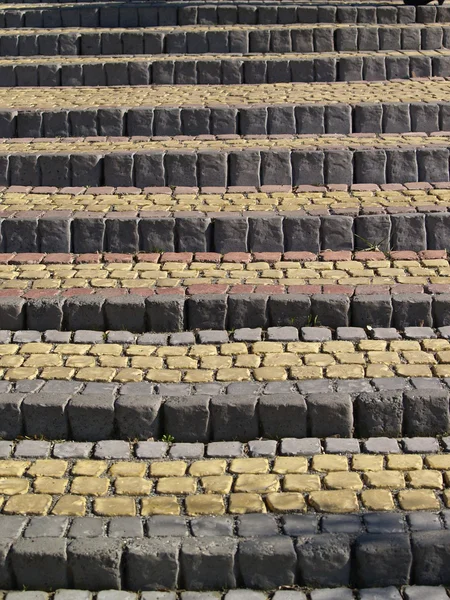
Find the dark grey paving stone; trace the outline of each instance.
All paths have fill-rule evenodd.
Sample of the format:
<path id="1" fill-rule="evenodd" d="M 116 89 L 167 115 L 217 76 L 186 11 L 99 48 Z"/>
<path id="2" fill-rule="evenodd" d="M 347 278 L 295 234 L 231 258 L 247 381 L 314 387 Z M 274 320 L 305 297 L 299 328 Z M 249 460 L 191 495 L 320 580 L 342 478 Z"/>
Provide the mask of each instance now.
<path id="1" fill-rule="evenodd" d="M 53 457 L 63 459 L 78 458 L 88 458 L 92 451 L 94 444 L 89 442 L 58 442 L 54 444 L 53 453 Z"/>
<path id="2" fill-rule="evenodd" d="M 58 538 L 63 537 L 67 529 L 70 520 L 66 517 L 51 515 L 53 516 L 40 516 L 32 517 L 24 533 L 24 537 L 30 538 L 39 537 L 53 537 Z"/>
<path id="3" fill-rule="evenodd" d="M 416 437 L 412 438 L 403 438 L 402 443 L 405 452 L 410 453 L 417 453 L 422 454 L 435 453 L 440 451 L 439 443 L 436 438 L 424 437 Z"/>
<path id="4" fill-rule="evenodd" d="M 98 517 L 75 517 L 73 520 L 68 532 L 68 538 L 93 538 L 105 536 L 105 519 Z"/>
<path id="5" fill-rule="evenodd" d="M 239 457 L 243 455 L 244 447 L 242 443 L 238 442 L 212 442 L 207 444 L 207 448 L 206 453 L 207 457 L 225 458 L 230 457 Z"/>
<path id="6" fill-rule="evenodd" d="M 124 441 L 120 440 L 103 440 L 96 443 L 94 449 L 94 454 L 95 458 L 102 459 L 122 459 L 126 460 L 131 458 L 131 450 L 129 442 Z"/>
<path id="7" fill-rule="evenodd" d="M 192 534 L 197 537 L 233 536 L 234 532 L 234 521 L 232 517 L 222 517 L 206 516 L 191 519 L 190 523 Z"/>
<path id="8" fill-rule="evenodd" d="M 277 442 L 274 440 L 253 440 L 248 443 L 249 456 L 254 457 L 259 457 L 264 456 L 271 457 L 275 457 L 277 448 Z"/>
<path id="9" fill-rule="evenodd" d="M 301 330 L 301 337 L 303 341 L 312 342 L 321 342 L 328 341 L 332 339 L 332 333 L 330 329 L 323 327 L 302 327 Z"/>
<path id="10" fill-rule="evenodd" d="M 242 515 L 237 518 L 237 532 L 240 537 L 250 537 L 271 536 L 278 535 L 279 533 L 278 525 L 274 516 L 266 514 L 245 514 L 247 515 Z"/>
<path id="11" fill-rule="evenodd" d="M 144 532 L 142 520 L 138 517 L 128 517 L 116 517 L 111 519 L 109 523 L 108 534 L 109 537 L 120 538 L 135 538 L 144 536 Z"/>
<path id="12" fill-rule="evenodd" d="M 425 512 L 419 512 L 415 513 L 410 513 L 406 515 L 407 522 L 409 527 L 411 531 L 428 531 L 439 530 L 443 528 L 439 515 L 431 513 Z"/>
<path id="13" fill-rule="evenodd" d="M 15 449 L 14 456 L 17 458 L 44 458 L 49 455 L 51 446 L 50 442 L 37 440 L 20 440 L 17 444 Z"/>
<path id="14" fill-rule="evenodd" d="M 174 443 L 169 450 L 169 457 L 173 459 L 194 459 L 203 458 L 204 454 L 204 444 L 200 443 Z"/>
<path id="15" fill-rule="evenodd" d="M 285 438 L 281 440 L 281 445 L 280 449 L 281 455 L 295 456 L 302 455 L 312 455 L 319 454 L 322 452 L 320 440 L 317 438 L 307 438 L 303 439 L 293 438 Z"/>
<path id="16" fill-rule="evenodd" d="M 166 456 L 168 449 L 168 444 L 164 442 L 143 441 L 137 444 L 135 448 L 135 453 L 137 458 L 147 459 L 151 459 L 162 458 Z"/>
<path id="17" fill-rule="evenodd" d="M 148 518 L 146 524 L 148 536 L 171 536 L 184 537 L 189 535 L 188 525 L 184 517 L 159 515 L 156 515 Z"/>
<path id="18" fill-rule="evenodd" d="M 281 518 L 282 528 L 285 535 L 296 537 L 296 536 L 316 534 L 318 532 L 319 518 L 318 516 L 311 514 L 299 515 L 293 514 L 291 515 L 286 515 Z"/>
<path id="19" fill-rule="evenodd" d="M 256 342 L 262 340 L 262 328 L 239 328 L 234 331 L 233 336 L 234 341 L 239 342 Z"/>

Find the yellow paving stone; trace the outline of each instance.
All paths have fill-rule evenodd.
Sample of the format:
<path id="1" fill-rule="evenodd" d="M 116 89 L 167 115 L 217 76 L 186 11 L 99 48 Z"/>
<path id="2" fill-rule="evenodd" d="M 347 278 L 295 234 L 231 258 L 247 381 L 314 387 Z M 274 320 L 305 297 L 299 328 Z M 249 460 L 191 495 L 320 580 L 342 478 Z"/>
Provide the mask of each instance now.
<path id="1" fill-rule="evenodd" d="M 66 472 L 68 464 L 66 460 L 52 459 L 37 459 L 30 467 L 27 473 L 31 476 L 41 476 L 62 477 Z"/>
<path id="2" fill-rule="evenodd" d="M 217 348 L 213 345 L 201 344 L 197 344 L 199 345 L 194 345 L 190 347 L 188 352 L 189 356 L 192 356 L 198 358 L 210 356 L 217 356 Z"/>
<path id="3" fill-rule="evenodd" d="M 187 354 L 188 348 L 181 346 L 161 346 L 156 349 L 157 356 L 167 357 L 170 356 L 184 356 Z"/>
<path id="4" fill-rule="evenodd" d="M 377 351 L 372 351 L 367 353 L 368 360 L 370 363 L 379 364 L 391 365 L 392 364 L 400 364 L 401 360 L 399 354 L 395 352 Z"/>
<path id="5" fill-rule="evenodd" d="M 180 515 L 180 507 L 176 496 L 160 496 L 158 497 L 153 497 L 142 499 L 141 504 L 141 516 L 160 515 Z"/>
<path id="6" fill-rule="evenodd" d="M 302 494 L 286 492 L 284 493 L 269 493 L 265 499 L 268 507 L 270 511 L 278 513 L 291 512 L 302 512 L 306 511 L 306 503 Z"/>
<path id="7" fill-rule="evenodd" d="M 149 369 L 146 374 L 145 379 L 151 381 L 158 383 L 177 383 L 181 381 L 181 372 L 177 370 L 159 370 Z"/>
<path id="8" fill-rule="evenodd" d="M 246 343 L 240 342 L 233 342 L 231 343 L 225 343 L 220 346 L 220 354 L 224 356 L 236 355 L 243 354 L 247 354 L 248 352 Z"/>
<path id="9" fill-rule="evenodd" d="M 183 461 L 163 461 L 159 462 L 152 462 L 150 466 L 150 475 L 153 477 L 182 477 L 186 472 L 187 467 L 187 463 Z"/>
<path id="10" fill-rule="evenodd" d="M 0 460 L 0 477 L 21 477 L 30 464 L 30 461 L 18 460 Z"/>
<path id="11" fill-rule="evenodd" d="M 240 474 L 237 478 L 234 484 L 234 492 L 265 493 L 276 491 L 279 489 L 279 480 L 277 476 L 273 474 L 256 475 L 252 474 Z"/>
<path id="12" fill-rule="evenodd" d="M 126 477 L 117 477 L 114 482 L 115 488 L 116 493 L 120 495 L 130 495 L 141 496 L 148 495 L 150 492 L 152 487 L 152 483 L 150 480 L 140 477 L 136 477 L 128 476 Z"/>
<path id="13" fill-rule="evenodd" d="M 13 355 L 15 356 L 8 356 L 0 357 L 0 367 L 19 367 L 23 364 L 24 360 L 25 359 L 21 356 L 17 356 Z"/>
<path id="14" fill-rule="evenodd" d="M 18 367 L 16 368 L 12 368 L 7 370 L 3 377 L 6 380 L 14 381 L 25 380 L 31 380 L 36 378 L 38 374 L 38 370 L 36 368 L 26 367 Z"/>
<path id="15" fill-rule="evenodd" d="M 376 490 L 363 490 L 361 493 L 361 500 L 365 508 L 369 510 L 382 511 L 387 511 L 394 510 L 394 503 L 391 491 L 380 489 Z"/>
<path id="16" fill-rule="evenodd" d="M 29 488 L 29 482 L 27 479 L 23 479 L 19 477 L 9 477 L 3 478 L 3 476 L 0 480 L 0 494 L 8 496 L 18 494 L 24 494 L 28 492 Z"/>
<path id="17" fill-rule="evenodd" d="M 86 500 L 84 497 L 75 495 L 64 495 L 59 498 L 51 512 L 51 513 L 55 515 L 68 516 L 84 516 L 86 512 Z"/>
<path id="18" fill-rule="evenodd" d="M 433 454 L 425 456 L 425 463 L 428 467 L 432 469 L 445 470 L 450 469 L 450 454 Z"/>
<path id="19" fill-rule="evenodd" d="M 231 381 L 229 382 L 238 381 L 248 381 L 251 377 L 249 369 L 241 368 L 232 368 L 228 369 L 220 369 L 217 371 L 216 378 L 217 381 Z"/>
<path id="20" fill-rule="evenodd" d="M 10 497 L 6 502 L 3 511 L 6 514 L 35 515 L 45 515 L 47 514 L 52 502 L 52 498 L 50 495 L 40 494 L 24 494 L 22 495 L 15 495 Z"/>
<path id="21" fill-rule="evenodd" d="M 432 373 L 430 367 L 425 365 L 411 364 L 406 365 L 399 365 L 395 366 L 395 370 L 398 376 L 405 377 L 431 377 Z"/>
<path id="22" fill-rule="evenodd" d="M 78 371 L 75 377 L 75 379 L 83 381 L 92 382 L 108 382 L 112 381 L 116 373 L 116 369 L 111 368 L 95 367 L 89 367 L 87 368 L 83 368 Z"/>
<path id="23" fill-rule="evenodd" d="M 445 339 L 426 339 L 421 341 L 421 344 L 424 350 L 436 352 L 440 351 L 444 349 L 448 349 L 450 345 L 449 341 Z"/>
<path id="24" fill-rule="evenodd" d="M 223 497 L 217 494 L 209 494 L 207 495 L 199 495 L 187 496 L 185 500 L 186 507 L 186 511 L 189 516 L 214 515 L 223 515 L 225 512 L 225 507 Z"/>
<path id="25" fill-rule="evenodd" d="M 394 340 L 389 343 L 389 347 L 391 351 L 395 352 L 404 351 L 420 351 L 421 347 L 419 341 L 409 340 Z"/>
<path id="26" fill-rule="evenodd" d="M 195 492 L 197 487 L 197 482 L 196 478 L 190 477 L 163 477 L 157 480 L 156 489 L 157 493 L 164 494 L 190 494 Z"/>
<path id="27" fill-rule="evenodd" d="M 428 469 L 430 470 L 412 471 L 408 472 L 406 478 L 408 482 L 410 487 L 418 489 L 422 488 L 435 489 L 442 489 L 443 485 L 441 473 L 439 471 Z"/>
<path id="28" fill-rule="evenodd" d="M 323 455 L 316 455 L 312 457 L 311 470 L 321 472 L 338 471 L 348 471 L 348 460 L 346 456 L 327 454 Z"/>
<path id="29" fill-rule="evenodd" d="M 328 367 L 335 364 L 335 358 L 330 354 L 308 354 L 303 357 L 306 366 Z"/>
<path id="30" fill-rule="evenodd" d="M 327 474 L 324 478 L 324 482 L 325 486 L 329 489 L 347 489 L 355 491 L 361 490 L 363 486 L 360 476 L 356 472 L 340 471 L 335 471 Z"/>
<path id="31" fill-rule="evenodd" d="M 242 368 L 248 368 L 250 369 L 259 367 L 261 363 L 261 358 L 256 355 L 238 355 L 235 360 L 235 367 Z"/>
<path id="32" fill-rule="evenodd" d="M 267 473 L 269 470 L 269 461 L 265 458 L 235 458 L 230 462 L 229 469 L 231 473 L 241 474 L 245 473 L 250 474 L 258 474 Z"/>
<path id="33" fill-rule="evenodd" d="M 319 475 L 305 474 L 286 474 L 283 480 L 283 490 L 290 492 L 309 492 L 319 490 L 321 489 L 321 481 Z"/>
<path id="34" fill-rule="evenodd" d="M 227 465 L 226 460 L 220 459 L 213 459 L 211 460 L 203 460 L 195 461 L 190 465 L 189 470 L 189 475 L 196 477 L 202 477 L 212 475 L 224 475 Z"/>
<path id="35" fill-rule="evenodd" d="M 233 356 L 206 356 L 201 359 L 200 364 L 202 369 L 212 369 L 227 368 L 231 368 L 233 364 Z"/>
<path id="36" fill-rule="evenodd" d="M 135 501 L 133 498 L 123 497 L 110 497 L 106 498 L 95 498 L 93 504 L 93 509 L 96 515 L 112 517 L 117 516 L 136 516 L 136 510 Z"/>
<path id="37" fill-rule="evenodd" d="M 32 342 L 30 343 L 26 343 L 22 345 L 19 351 L 22 354 L 47 354 L 51 352 L 52 348 L 52 344 L 36 342 Z"/>
<path id="38" fill-rule="evenodd" d="M 68 482 L 68 478 L 61 478 L 47 477 L 43 476 L 41 477 L 37 477 L 34 482 L 34 492 L 39 493 L 57 495 L 63 494 L 66 490 Z"/>
<path id="39" fill-rule="evenodd" d="M 333 490 L 329 491 L 314 491 L 309 494 L 308 503 L 320 512 L 327 512 L 340 514 L 356 512 L 359 510 L 358 500 L 355 492 L 347 490 Z"/>
<path id="40" fill-rule="evenodd" d="M 143 371 L 139 369 L 133 368 L 123 368 L 118 371 L 112 380 L 122 383 L 138 382 L 142 381 L 143 377 Z"/>
<path id="41" fill-rule="evenodd" d="M 421 455 L 407 454 L 393 454 L 387 455 L 386 460 L 387 469 L 396 470 L 401 470 L 405 471 L 410 470 L 419 470 L 423 468 L 423 463 Z"/>
<path id="42" fill-rule="evenodd" d="M 334 365 L 326 368 L 326 377 L 333 379 L 357 379 L 364 378 L 364 368 L 360 365 Z"/>
<path id="43" fill-rule="evenodd" d="M 253 343 L 252 347 L 252 353 L 257 354 L 264 354 L 268 353 L 272 354 L 283 353 L 283 344 L 278 342 L 267 342 L 259 342 Z"/>
<path id="44" fill-rule="evenodd" d="M 197 370 L 187 370 L 183 376 L 183 381 L 190 383 L 207 383 L 213 381 L 214 377 L 213 371 L 201 369 Z"/>
<path id="45" fill-rule="evenodd" d="M 204 490 L 208 494 L 227 494 L 230 492 L 233 482 L 233 477 L 229 475 L 219 475 L 217 476 L 205 476 L 201 478 L 200 483 Z"/>
<path id="46" fill-rule="evenodd" d="M 387 342 L 380 340 L 362 340 L 358 342 L 357 347 L 360 351 L 365 351 L 369 353 L 372 352 L 382 352 L 386 350 Z"/>
<path id="47" fill-rule="evenodd" d="M 66 355 L 84 355 L 90 350 L 91 346 L 90 344 L 73 344 L 67 343 L 69 344 L 60 344 L 56 345 L 54 350 L 57 354 Z"/>
<path id="48" fill-rule="evenodd" d="M 97 343 L 92 345 L 88 353 L 96 356 L 105 355 L 116 356 L 120 356 L 122 352 L 122 344 L 107 344 Z"/>
<path id="49" fill-rule="evenodd" d="M 106 461 L 81 459 L 76 461 L 71 470 L 72 475 L 87 476 L 98 477 L 103 474 L 106 470 L 108 465 Z"/>
<path id="50" fill-rule="evenodd" d="M 435 364 L 436 360 L 433 355 L 426 352 L 421 351 L 415 352 L 417 351 L 404 351 L 402 354 L 408 364 Z"/>
<path id="51" fill-rule="evenodd" d="M 302 366 L 300 367 L 292 367 L 290 370 L 290 374 L 291 378 L 296 380 L 317 379 L 322 379 L 323 375 L 322 368 L 313 366 Z"/>
<path id="52" fill-rule="evenodd" d="M 70 492 L 73 494 L 99 496 L 105 496 L 108 492 L 110 480 L 106 478 L 92 477 L 78 476 L 73 479 Z"/>
<path id="53" fill-rule="evenodd" d="M 377 378 L 394 377 L 394 373 L 388 366 L 379 364 L 369 364 L 366 368 L 366 378 Z"/>
<path id="54" fill-rule="evenodd" d="M 47 367 L 57 367 L 62 366 L 63 362 L 62 357 L 55 355 L 48 355 L 44 354 L 42 355 L 34 355 L 27 358 L 24 363 L 23 362 L 24 367 L 34 367 L 38 368 Z"/>
<path id="55" fill-rule="evenodd" d="M 159 369 L 163 368 L 163 359 L 158 357 L 150 356 L 133 356 L 131 363 L 131 367 L 139 369 Z"/>
<path id="56" fill-rule="evenodd" d="M 355 353 L 335 353 L 336 360 L 340 363 L 345 364 L 350 364 L 365 365 L 366 361 L 364 355 L 361 353 L 353 352 Z"/>
<path id="57" fill-rule="evenodd" d="M 110 476 L 115 477 L 143 477 L 147 469 L 147 464 L 143 462 L 134 462 L 120 461 L 112 464 L 108 471 Z"/>
<path id="58" fill-rule="evenodd" d="M 303 354 L 308 354 L 319 353 L 321 345 L 317 342 L 289 342 L 287 345 L 287 351 L 289 352 Z"/>
<path id="59" fill-rule="evenodd" d="M 260 495 L 253 493 L 231 493 L 229 497 L 229 513 L 234 514 L 261 513 L 266 513 L 266 507 Z"/>
<path id="60" fill-rule="evenodd" d="M 44 368 L 40 376 L 41 379 L 52 380 L 62 380 L 69 381 L 73 379 L 75 372 L 74 368 L 62 367 L 50 367 L 48 368 Z"/>
<path id="61" fill-rule="evenodd" d="M 435 376 L 438 377 L 450 377 L 450 365 L 434 365 L 432 369 Z"/>
<path id="62" fill-rule="evenodd" d="M 351 459 L 352 465 L 352 469 L 356 471 L 382 471 L 384 462 L 384 457 L 379 455 L 354 454 Z"/>
<path id="63" fill-rule="evenodd" d="M 308 461 L 306 457 L 287 457 L 279 456 L 275 458 L 274 464 L 272 470 L 273 473 L 283 474 L 290 473 L 306 473 L 308 469 Z"/>
<path id="64" fill-rule="evenodd" d="M 0 355 L 8 355 L 15 354 L 20 348 L 21 347 L 17 344 L 0 344 Z"/>
<path id="65" fill-rule="evenodd" d="M 322 344 L 322 351 L 326 353 L 334 353 L 351 352 L 355 351 L 353 343 L 349 341 L 327 341 Z"/>
<path id="66" fill-rule="evenodd" d="M 430 490 L 401 490 L 398 495 L 398 500 L 401 508 L 406 511 L 421 510 L 437 510 L 440 506 L 434 492 Z"/>
<path id="67" fill-rule="evenodd" d="M 399 471 L 369 471 L 364 474 L 364 481 L 369 487 L 391 489 L 401 489 L 405 487 L 405 482 L 403 472 Z"/>
<path id="68" fill-rule="evenodd" d="M 69 356 L 65 362 L 66 368 L 82 368 L 95 367 L 96 363 L 95 357 L 91 356 L 86 356 L 82 355 L 80 356 L 77 355 L 73 356 Z"/>
<path id="69" fill-rule="evenodd" d="M 280 354 L 265 354 L 263 362 L 263 367 L 267 368 L 272 367 L 289 367 L 298 365 L 302 364 L 301 360 L 297 354 L 291 353 L 284 353 Z"/>

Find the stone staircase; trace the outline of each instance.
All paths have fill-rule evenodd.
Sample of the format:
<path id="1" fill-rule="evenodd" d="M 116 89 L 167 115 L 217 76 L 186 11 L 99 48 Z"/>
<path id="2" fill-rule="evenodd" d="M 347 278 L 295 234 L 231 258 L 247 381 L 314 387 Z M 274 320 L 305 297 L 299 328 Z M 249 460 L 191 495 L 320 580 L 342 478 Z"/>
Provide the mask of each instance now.
<path id="1" fill-rule="evenodd" d="M 0 5 L 0 587 L 3 600 L 449 600 L 450 582 L 450 7 L 350 2 L 137 1 L 11 2 Z"/>

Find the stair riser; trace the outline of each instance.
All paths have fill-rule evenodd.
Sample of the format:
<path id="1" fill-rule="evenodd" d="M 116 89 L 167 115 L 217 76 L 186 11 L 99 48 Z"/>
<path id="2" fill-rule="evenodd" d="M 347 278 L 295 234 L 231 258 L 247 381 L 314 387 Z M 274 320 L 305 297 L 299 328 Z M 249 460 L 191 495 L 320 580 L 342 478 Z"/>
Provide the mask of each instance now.
<path id="1" fill-rule="evenodd" d="M 274 29 L 266 28 L 256 31 L 241 29 L 237 31 L 219 31 L 215 30 L 198 32 L 182 31 L 163 33 L 156 30 L 139 31 L 122 31 L 63 33 L 50 34 L 43 32 L 30 35 L 4 34 L 0 36 L 0 57 L 19 56 L 95 55 L 183 54 L 230 53 L 297 53 L 394 50 L 431 50 L 450 47 L 450 27 L 376 27 L 368 27 L 324 28 L 296 28 Z"/>
<path id="2" fill-rule="evenodd" d="M 189 4 L 189 6 L 177 5 L 160 5 L 140 3 L 134 6 L 124 3 L 111 6 L 96 2 L 90 5 L 58 7 L 56 2 L 54 7 L 15 9 L 8 8 L 0 13 L 0 24 L 1 28 L 33 27 L 55 28 L 60 27 L 139 27 L 193 25 L 275 24 L 356 23 L 373 25 L 377 24 L 449 22 L 447 6 L 421 6 L 417 8 L 408 6 L 345 6 L 296 4 L 288 5 L 253 5 L 233 3 L 224 6 Z"/>
<path id="3" fill-rule="evenodd" d="M 269 135 L 377 133 L 394 133 L 450 131 L 450 102 L 379 103 L 340 104 L 288 105 L 226 106 L 213 108 L 193 106 L 175 107 L 147 107 L 93 108 L 66 110 L 0 110 L 0 138 L 112 136 L 144 136 L 251 135 Z"/>
<path id="4" fill-rule="evenodd" d="M 117 252 L 122 253 L 174 251 L 181 252 L 266 252 L 340 250 L 366 249 L 369 243 L 385 245 L 394 250 L 408 250 L 417 251 L 450 248 L 450 213 L 444 212 L 364 215 L 357 217 L 334 215 L 318 216 L 290 215 L 229 215 L 209 217 L 196 214 L 192 216 L 144 215 L 140 217 L 111 213 L 105 218 L 102 214 L 82 213 L 73 216 L 56 211 L 46 215 L 7 216 L 1 223 L 1 252 L 52 252 L 73 253 Z"/>
<path id="5" fill-rule="evenodd" d="M 40 65 L 38 60 L 25 64 L 1 64 L 0 69 L 0 83 L 2 87 L 22 86 L 26 87 L 83 86 L 101 86 L 168 84 L 223 84 L 227 85 L 302 82 L 319 82 L 406 79 L 410 77 L 448 77 L 450 73 L 450 56 L 438 55 L 432 57 L 423 55 L 411 56 L 358 56 L 291 59 L 280 58 L 255 60 L 248 58 L 189 60 L 176 60 L 164 59 L 152 62 L 144 59 L 104 63 L 100 60 L 90 63 L 88 57 L 77 64 L 60 64 L 57 59 Z"/>

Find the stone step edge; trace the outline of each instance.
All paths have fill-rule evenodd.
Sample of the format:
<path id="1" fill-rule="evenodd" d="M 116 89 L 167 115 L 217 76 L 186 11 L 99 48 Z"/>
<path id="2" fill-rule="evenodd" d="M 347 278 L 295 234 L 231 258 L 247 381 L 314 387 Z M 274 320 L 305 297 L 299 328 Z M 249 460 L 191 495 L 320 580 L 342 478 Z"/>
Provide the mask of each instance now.
<path id="1" fill-rule="evenodd" d="M 117 396 L 107 389 L 104 383 L 87 384 L 84 393 L 39 391 L 30 393 L 9 392 L 0 394 L 1 438 L 13 440 L 22 435 L 52 439 L 80 441 L 96 441 L 112 439 L 160 439 L 169 435 L 179 442 L 212 442 L 237 440 L 246 441 L 264 437 L 270 439 L 338 436 L 343 438 L 360 437 L 368 438 L 433 436 L 445 434 L 450 427 L 448 379 L 431 383 L 423 380 L 418 389 L 403 391 L 394 380 L 355 380 L 348 382 L 347 391 L 330 391 L 329 382 L 324 380 L 308 381 L 305 394 L 285 390 L 264 395 L 245 392 L 245 387 L 236 389 L 236 394 L 217 394 L 217 388 L 199 387 L 199 393 L 190 396 L 170 395 L 171 387 L 166 385 L 169 395 L 142 393 L 142 388 L 124 387 L 121 395 Z M 304 446 L 294 440 L 286 446 L 294 454 Z M 382 441 L 373 440 L 372 447 L 383 450 L 388 446 Z M 384 391 L 371 391 L 380 384 Z M 44 444 L 44 450 L 49 451 L 51 444 Z"/>
<path id="2" fill-rule="evenodd" d="M 345 251 L 362 250 L 379 243 L 382 250 L 417 252 L 450 248 L 450 213 L 444 208 L 436 213 L 434 205 L 423 212 L 400 211 L 395 214 L 372 214 L 356 216 L 334 214 L 306 215 L 301 210 L 283 213 L 255 212 L 241 214 L 182 212 L 172 215 L 159 212 L 141 212 L 138 217 L 136 211 L 107 213 L 52 211 L 47 213 L 18 211 L 11 215 L 6 212 L 0 222 L 1 241 L 0 246 L 2 253 L 74 253 L 79 254 L 105 252 L 116 253 L 152 252 L 156 250 L 166 252 L 214 252 L 224 254 L 231 252 L 309 252 L 318 253 L 322 250 Z"/>
<path id="3" fill-rule="evenodd" d="M 99 108 L 87 107 L 42 109 L 36 108 L 0 109 L 0 138 L 46 138 L 97 136 L 103 141 L 108 137 L 128 137 L 224 135 L 228 136 L 309 135 L 367 133 L 419 133 L 448 132 L 450 128 L 450 103 L 443 101 L 425 101 L 419 100 L 399 103 L 342 102 L 338 104 L 330 104 L 325 102 L 288 104 L 271 104 L 252 106 L 232 105 L 199 107 L 186 105 L 181 107 L 123 106 Z"/>
<path id="4" fill-rule="evenodd" d="M 34 60 L 22 57 L 3 60 L 0 66 L 0 87 L 109 86 L 163 84 L 222 84 L 226 85 L 301 82 L 368 81 L 377 80 L 406 79 L 412 77 L 448 77 L 450 73 L 450 56 L 443 50 L 405 53 L 380 51 L 376 53 L 340 53 L 291 55 L 261 55 L 261 60 L 251 55 L 191 55 L 193 59 L 185 59 L 181 54 L 161 58 L 157 55 L 148 56 L 101 58 L 92 57 L 70 58 L 69 62 L 63 58 L 41 57 Z"/>
<path id="5" fill-rule="evenodd" d="M 62 55 L 79 56 L 106 56 L 165 55 L 175 58 L 179 55 L 240 54 L 257 53 L 274 54 L 371 51 L 434 50 L 450 47 L 450 28 L 435 23 L 419 25 L 375 25 L 368 33 L 366 25 L 343 25 L 326 27 L 322 25 L 316 29 L 314 25 L 295 25 L 249 26 L 239 25 L 237 31 L 231 26 L 227 29 L 217 30 L 217 24 L 209 31 L 201 31 L 180 29 L 173 31 L 159 31 L 155 28 L 117 30 L 80 28 L 69 33 L 59 30 L 44 31 L 40 29 L 26 30 L 0 31 L 0 57 L 58 56 Z"/>
<path id="6" fill-rule="evenodd" d="M 94 538 L 67 540 L 54 538 L 2 539 L 0 546 L 3 560 L 0 572 L 0 584 L 3 589 L 102 589 L 176 589 L 193 590 L 216 589 L 228 590 L 238 587 L 269 590 L 282 586 L 335 587 L 349 586 L 370 587 L 381 587 L 389 585 L 449 585 L 450 580 L 447 569 L 432 569 L 434 563 L 445 564 L 450 560 L 450 530 L 430 530 L 411 533 L 365 534 L 350 536 L 336 534 L 301 536 L 293 540 L 286 536 L 235 539 L 223 537 L 181 539 L 173 538 L 121 540 L 117 539 Z"/>
<path id="7" fill-rule="evenodd" d="M 448 22 L 447 6 L 441 6 L 377 6 L 362 6 L 357 4 L 348 6 L 346 2 L 333 4 L 295 3 L 285 5 L 256 5 L 250 6 L 246 3 L 231 2 L 224 6 L 212 3 L 206 6 L 201 3 L 189 3 L 189 7 L 181 3 L 162 3 L 154 5 L 130 3 L 119 3 L 113 7 L 94 1 L 77 5 L 60 7 L 56 1 L 53 6 L 27 5 L 23 8 L 21 3 L 17 3 L 17 8 L 11 6 L 0 10 L 0 24 L 1 28 L 18 27 L 44 27 L 51 28 L 64 26 L 75 27 L 80 25 L 112 27 L 125 26 L 170 26 L 196 24 L 210 25 L 219 24 L 241 24 L 310 23 L 343 23 L 386 24 L 424 22 Z M 0 4 L 9 4 L 5 1 Z"/>

